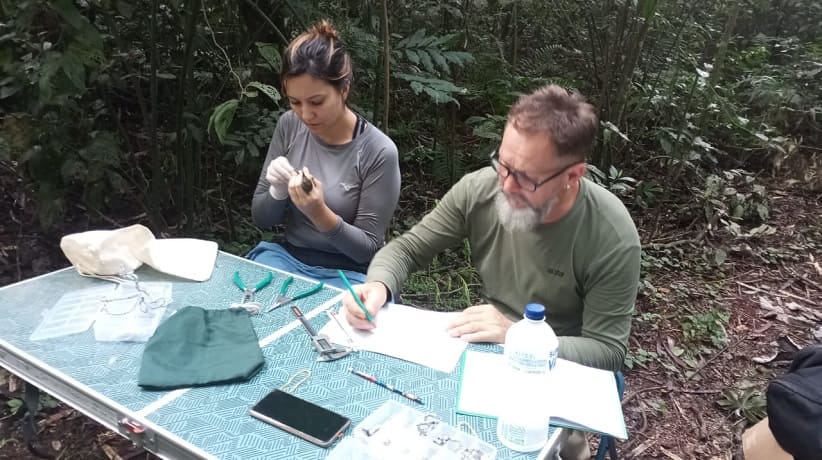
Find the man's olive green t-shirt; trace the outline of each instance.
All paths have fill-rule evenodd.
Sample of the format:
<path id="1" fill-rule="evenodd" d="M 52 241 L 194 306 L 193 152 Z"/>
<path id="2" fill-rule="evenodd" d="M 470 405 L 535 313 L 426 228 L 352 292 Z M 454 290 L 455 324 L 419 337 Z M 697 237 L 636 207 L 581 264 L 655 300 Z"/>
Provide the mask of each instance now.
<path id="1" fill-rule="evenodd" d="M 500 222 L 495 205 L 495 196 L 500 190 L 497 173 L 490 167 L 465 175 L 418 224 L 377 253 L 368 270 L 368 281 L 382 281 L 394 293 L 398 292 L 410 273 L 427 266 L 436 255 L 447 248 L 457 246 L 466 238 L 470 244 L 472 263 L 481 277 L 484 298 L 514 320 L 521 318 L 526 304 L 534 302 L 545 305 L 547 320 L 559 337 L 559 357 L 603 369 L 617 370 L 621 368 L 626 353 L 632 313 L 638 287 L 640 264 L 640 243 L 636 228 L 626 208 L 618 198 L 600 186 L 586 179 L 581 179 L 579 193 L 571 210 L 557 222 L 539 225 L 534 231 L 508 231 Z"/>

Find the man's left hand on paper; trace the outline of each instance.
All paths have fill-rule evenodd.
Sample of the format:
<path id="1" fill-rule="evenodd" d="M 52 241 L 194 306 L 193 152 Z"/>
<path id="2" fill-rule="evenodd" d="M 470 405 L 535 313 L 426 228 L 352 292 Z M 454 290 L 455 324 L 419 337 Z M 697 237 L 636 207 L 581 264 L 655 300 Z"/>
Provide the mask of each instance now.
<path id="1" fill-rule="evenodd" d="M 459 337 L 468 342 L 477 342 L 504 343 L 506 332 L 513 322 L 496 309 L 493 305 L 487 304 L 468 307 L 450 325 L 448 332 L 453 337 Z"/>

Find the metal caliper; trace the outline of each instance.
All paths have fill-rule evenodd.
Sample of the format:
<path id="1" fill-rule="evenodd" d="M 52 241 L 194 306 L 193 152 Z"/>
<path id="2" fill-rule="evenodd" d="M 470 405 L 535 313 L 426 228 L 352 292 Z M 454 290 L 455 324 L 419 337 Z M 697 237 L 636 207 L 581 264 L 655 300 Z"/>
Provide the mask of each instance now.
<path id="1" fill-rule="evenodd" d="M 291 309 L 295 316 L 299 319 L 311 338 L 314 349 L 320 355 L 316 361 L 328 362 L 343 358 L 353 351 L 351 348 L 333 343 L 326 335 L 317 333 L 297 306 L 292 306 Z"/>

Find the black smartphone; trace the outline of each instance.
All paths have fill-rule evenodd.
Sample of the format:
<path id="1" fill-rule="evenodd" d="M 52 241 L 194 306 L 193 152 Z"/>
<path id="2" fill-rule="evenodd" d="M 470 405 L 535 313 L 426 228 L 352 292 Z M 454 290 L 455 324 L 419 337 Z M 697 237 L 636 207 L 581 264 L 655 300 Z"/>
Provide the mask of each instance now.
<path id="1" fill-rule="evenodd" d="M 263 421 L 322 447 L 327 447 L 340 437 L 350 423 L 349 419 L 332 411 L 276 388 L 251 408 L 250 414 Z"/>

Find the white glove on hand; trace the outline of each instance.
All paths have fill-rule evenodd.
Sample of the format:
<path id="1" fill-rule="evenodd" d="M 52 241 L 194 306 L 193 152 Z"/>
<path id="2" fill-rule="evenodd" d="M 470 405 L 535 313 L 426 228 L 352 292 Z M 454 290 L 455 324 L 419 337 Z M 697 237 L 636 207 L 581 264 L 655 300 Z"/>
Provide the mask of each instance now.
<path id="1" fill-rule="evenodd" d="M 285 156 L 281 156 L 271 161 L 266 172 L 266 179 L 270 184 L 269 192 L 275 200 L 282 200 L 288 198 L 288 185 L 290 178 L 297 174 Z"/>

